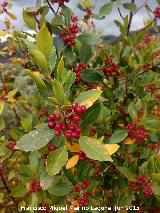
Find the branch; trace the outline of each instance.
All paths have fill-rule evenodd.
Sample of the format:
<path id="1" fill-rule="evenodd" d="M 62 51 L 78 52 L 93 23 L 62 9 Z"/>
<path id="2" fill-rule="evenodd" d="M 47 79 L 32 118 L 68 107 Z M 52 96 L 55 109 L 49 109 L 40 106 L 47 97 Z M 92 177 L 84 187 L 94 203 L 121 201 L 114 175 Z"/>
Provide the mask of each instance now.
<path id="1" fill-rule="evenodd" d="M 124 19 L 124 18 L 119 7 L 118 6 L 118 11 L 120 16 L 122 19 L 123 21 Z"/>
<path id="2" fill-rule="evenodd" d="M 127 32 L 127 35 L 129 35 L 130 30 L 133 17 L 133 12 L 131 11 L 129 16 L 129 20 Z M 134 4 L 135 0 L 131 0 L 131 3 Z"/>
<path id="3" fill-rule="evenodd" d="M 18 207 L 17 203 L 15 199 L 15 198 L 10 195 L 11 191 L 8 186 L 8 184 L 4 175 L 4 173 L 1 167 L 0 172 L 0 176 L 5 189 L 9 196 L 15 204 L 16 206 L 17 207 Z"/>
<path id="4" fill-rule="evenodd" d="M 49 1 L 50 0 L 46 0 L 47 3 L 49 7 L 52 11 L 55 15 L 56 13 Z"/>

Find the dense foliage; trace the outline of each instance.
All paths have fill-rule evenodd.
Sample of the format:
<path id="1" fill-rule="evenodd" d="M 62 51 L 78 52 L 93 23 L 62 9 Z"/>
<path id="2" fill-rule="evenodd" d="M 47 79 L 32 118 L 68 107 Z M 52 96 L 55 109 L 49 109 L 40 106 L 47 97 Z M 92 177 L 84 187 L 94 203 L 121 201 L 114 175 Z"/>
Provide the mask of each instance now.
<path id="1" fill-rule="evenodd" d="M 43 212 L 53 212 L 56 205 L 65 208 L 66 204 L 69 212 L 74 212 L 73 207 L 79 207 L 79 212 L 96 212 L 89 207 L 106 207 L 105 211 L 110 212 L 109 206 L 113 212 L 117 206 L 117 211 L 122 208 L 129 212 L 133 209 L 137 212 L 160 212 L 160 124 L 158 108 L 160 97 L 160 76 L 159 72 L 160 56 L 159 38 L 158 34 L 151 35 L 148 31 L 151 27 L 158 32 L 157 22 L 160 17 L 160 7 L 152 11 L 146 2 L 138 7 L 133 0 L 129 3 L 123 3 L 123 1 L 111 1 L 101 6 L 98 13 L 93 9 L 99 5 L 88 0 L 81 0 L 78 7 L 84 15 L 83 20 L 78 17 L 67 5 L 70 0 L 48 0 L 44 1 L 39 0 L 35 7 L 23 9 L 23 15 L 24 23 L 33 33 L 19 31 L 15 29 L 11 37 L 7 41 L 7 47 L 0 51 L 0 55 L 8 54 L 12 56 L 9 64 L 0 64 L 0 78 L 1 82 L 0 101 L 0 177 L 0 212 L 22 212 L 26 209 L 30 212 L 38 212 L 38 208 Z M 121 38 L 119 42 L 104 44 L 102 35 L 95 30 L 94 20 L 103 20 L 107 15 L 112 14 L 113 9 L 118 9 L 121 19 L 113 22 L 120 30 Z M 146 21 L 144 28 L 135 32 L 130 32 L 133 17 L 144 7 L 150 16 L 150 20 Z M 1 5 L 0 13 L 5 14 L 12 19 L 17 19 L 9 10 L 10 5 L 5 0 Z M 5 24 L 4 32 L 8 33 L 12 27 Z M 121 11 L 122 6 L 129 14 L 125 16 Z M 52 19 L 47 18 L 50 12 Z M 65 212 L 62 208 L 57 212 Z"/>

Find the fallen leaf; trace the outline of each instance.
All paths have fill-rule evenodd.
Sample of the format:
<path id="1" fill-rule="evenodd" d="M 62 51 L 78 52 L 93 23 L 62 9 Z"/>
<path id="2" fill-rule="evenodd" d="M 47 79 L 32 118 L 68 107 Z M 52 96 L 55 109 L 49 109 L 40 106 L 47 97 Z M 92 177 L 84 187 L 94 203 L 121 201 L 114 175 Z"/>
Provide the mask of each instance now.
<path id="1" fill-rule="evenodd" d="M 129 145 L 130 145 L 134 144 L 136 140 L 133 138 L 127 138 L 124 142 L 124 144 Z"/>
<path id="2" fill-rule="evenodd" d="M 120 146 L 117 144 L 105 144 L 104 146 L 107 151 L 110 155 L 114 154 L 119 148 Z"/>

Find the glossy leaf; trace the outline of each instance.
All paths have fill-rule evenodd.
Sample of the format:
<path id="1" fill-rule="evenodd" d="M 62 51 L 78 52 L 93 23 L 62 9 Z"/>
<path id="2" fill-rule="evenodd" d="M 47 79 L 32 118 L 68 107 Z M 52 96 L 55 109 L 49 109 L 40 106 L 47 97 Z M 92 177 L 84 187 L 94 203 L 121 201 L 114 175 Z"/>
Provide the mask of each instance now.
<path id="1" fill-rule="evenodd" d="M 26 134 L 20 138 L 20 139 L 17 143 L 16 147 L 14 148 L 25 151 L 26 152 L 33 151 L 37 150 L 41 148 L 47 144 L 48 144 L 50 140 L 54 137 L 54 133 L 53 131 L 49 129 L 48 130 L 38 129 L 40 130 L 35 130 L 30 132 L 27 134 Z"/>
<path id="2" fill-rule="evenodd" d="M 80 145 L 82 150 L 86 155 L 87 157 L 95 160 L 104 161 L 111 161 L 112 163 L 112 159 L 107 151 L 108 150 L 105 150 L 103 145 L 98 142 L 98 140 L 85 136 L 81 136 L 80 141 Z"/>
<path id="3" fill-rule="evenodd" d="M 57 175 L 61 170 L 66 163 L 68 159 L 68 153 L 66 148 L 64 147 L 58 149 L 52 153 L 49 154 L 47 160 L 47 170 L 49 175 L 52 176 Z"/>

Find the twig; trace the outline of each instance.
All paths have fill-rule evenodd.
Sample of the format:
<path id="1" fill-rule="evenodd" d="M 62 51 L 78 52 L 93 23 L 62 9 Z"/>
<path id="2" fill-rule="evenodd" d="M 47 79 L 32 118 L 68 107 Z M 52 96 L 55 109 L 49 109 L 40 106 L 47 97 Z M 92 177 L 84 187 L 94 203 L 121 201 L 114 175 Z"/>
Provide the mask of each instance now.
<path id="1" fill-rule="evenodd" d="M 119 7 L 118 6 L 118 11 L 120 16 L 122 19 L 123 21 L 124 19 L 124 18 Z"/>
<path id="2" fill-rule="evenodd" d="M 46 0 L 47 3 L 49 7 L 52 11 L 55 15 L 56 13 L 49 1 L 50 0 Z"/>
<path id="3" fill-rule="evenodd" d="M 3 169 L 1 167 L 0 172 L 0 176 L 3 184 L 6 191 L 9 195 L 13 202 L 14 202 L 17 208 L 18 205 L 16 201 L 15 198 L 10 195 L 11 191 L 8 186 L 6 179 L 4 175 Z"/>
<path id="4" fill-rule="evenodd" d="M 127 35 L 129 35 L 130 30 L 133 17 L 133 12 L 131 11 L 129 16 L 129 20 L 127 32 Z M 135 0 L 131 0 L 131 3 L 134 4 Z"/>

